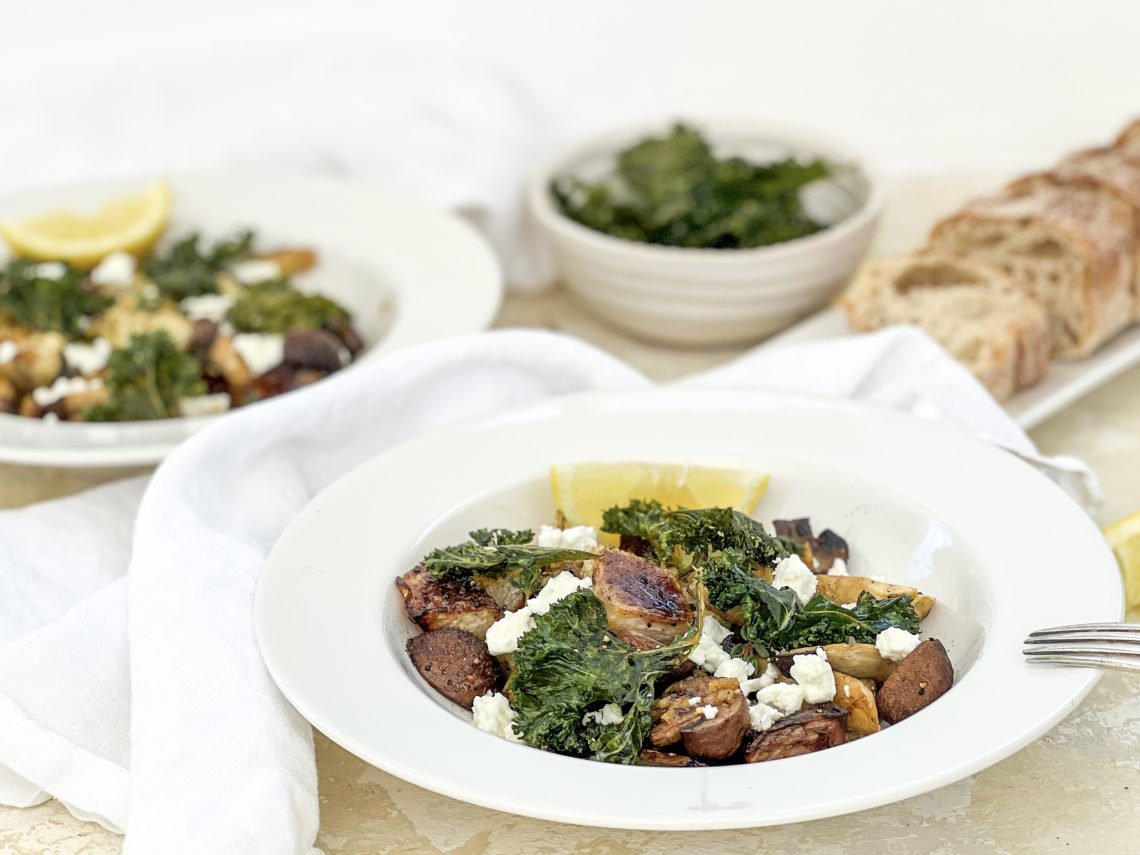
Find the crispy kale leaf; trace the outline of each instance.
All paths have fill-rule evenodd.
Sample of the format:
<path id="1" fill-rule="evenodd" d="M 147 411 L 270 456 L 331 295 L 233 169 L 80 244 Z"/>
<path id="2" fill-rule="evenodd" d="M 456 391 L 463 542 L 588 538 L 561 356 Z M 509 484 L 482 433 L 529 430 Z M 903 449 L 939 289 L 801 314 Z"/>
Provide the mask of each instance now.
<path id="1" fill-rule="evenodd" d="M 285 278 L 246 287 L 238 296 L 235 303 L 228 311 L 227 318 L 238 332 L 259 333 L 283 333 L 296 329 L 315 329 L 330 326 L 348 324 L 351 320 L 351 314 L 336 302 L 321 295 L 304 293 L 296 290 Z"/>
<path id="2" fill-rule="evenodd" d="M 190 296 L 218 293 L 216 274 L 228 264 L 250 257 L 255 234 L 250 230 L 242 230 L 232 237 L 219 241 L 208 247 L 203 246 L 200 234 L 193 233 L 173 244 L 167 250 L 152 254 L 144 264 L 144 271 L 154 282 L 161 293 L 177 301 Z"/>
<path id="3" fill-rule="evenodd" d="M 623 239 L 674 246 L 705 248 L 751 248 L 808 236 L 824 227 L 805 214 L 797 193 L 802 187 L 828 174 L 828 168 L 819 160 L 803 163 L 791 159 L 757 164 L 738 157 L 718 158 L 698 131 L 678 123 L 667 136 L 646 138 L 618 155 L 614 176 L 593 183 L 569 178 L 554 181 L 551 192 L 565 214 L 585 226 Z"/>
<path id="4" fill-rule="evenodd" d="M 752 574 L 747 556 L 739 550 L 727 550 L 711 555 L 702 568 L 702 577 L 710 603 L 725 612 L 740 606 L 743 621 L 738 633 L 756 649 L 773 653 L 794 648 L 848 642 L 871 643 L 882 630 L 892 626 L 911 632 L 917 631 L 920 622 L 908 596 L 878 600 L 866 593 L 862 594 L 853 609 L 844 608 L 817 594 L 803 605 L 791 589 L 778 589 Z"/>
<path id="5" fill-rule="evenodd" d="M 87 410 L 86 418 L 91 421 L 133 421 L 159 419 L 176 416 L 181 398 L 203 394 L 205 390 L 201 366 L 193 356 L 178 349 L 164 330 L 151 333 L 133 335 L 126 347 L 114 350 L 109 358 L 107 386 L 110 393 L 110 400 Z"/>
<path id="6" fill-rule="evenodd" d="M 517 714 L 513 729 L 530 745 L 574 756 L 592 755 L 606 762 L 632 763 L 639 753 L 650 730 L 655 681 L 682 660 L 691 650 L 697 639 L 700 622 L 669 645 L 641 652 L 607 632 L 605 606 L 589 591 L 578 591 L 554 604 L 547 614 L 535 617 L 535 627 L 522 636 L 512 661 L 512 668 L 506 691 Z M 584 715 L 610 702 L 621 706 L 625 716 L 620 724 L 583 723 Z"/>
<path id="7" fill-rule="evenodd" d="M 480 529 L 469 533 L 471 541 L 434 550 L 423 558 L 422 564 L 434 575 L 468 582 L 476 575 L 509 577 L 512 585 L 526 592 L 528 596 L 536 591 L 541 581 L 543 568 L 559 562 L 592 559 L 595 553 L 569 549 L 543 547 L 532 545 L 533 532 L 528 530 L 514 531 L 502 529 Z"/>
<path id="8" fill-rule="evenodd" d="M 8 316 L 25 325 L 44 331 L 59 331 L 71 337 L 82 337 L 86 318 L 100 313 L 110 306 L 113 299 L 88 288 L 80 274 L 69 266 L 56 262 L 45 264 L 23 260 L 12 260 L 0 274 L 0 314 Z M 59 276 L 45 276 L 41 271 L 59 264 L 64 272 Z"/>

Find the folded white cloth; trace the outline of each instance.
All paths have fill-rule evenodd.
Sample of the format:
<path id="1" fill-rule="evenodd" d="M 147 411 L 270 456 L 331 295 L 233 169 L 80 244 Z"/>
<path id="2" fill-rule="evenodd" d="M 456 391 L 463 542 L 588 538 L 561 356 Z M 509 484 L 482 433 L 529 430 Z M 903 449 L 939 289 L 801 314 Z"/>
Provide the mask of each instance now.
<path id="1" fill-rule="evenodd" d="M 300 38 L 234 32 L 184 41 L 141 39 L 112 53 L 45 50 L 43 43 L 11 45 L 0 54 L 0 79 L 36 81 L 34 98 L 23 85 L 0 87 L 0 192 L 84 182 L 103 177 L 136 177 L 143 181 L 162 174 L 231 169 L 299 169 L 337 174 L 464 213 L 495 243 L 511 286 L 531 290 L 551 284 L 550 260 L 539 243 L 528 239 L 532 225 L 524 213 L 522 182 L 550 146 L 550 126 L 517 82 L 488 62 L 439 48 L 394 43 L 383 38 L 313 34 Z"/>
<path id="2" fill-rule="evenodd" d="M 359 366 L 306 391 L 233 413 L 186 443 L 153 476 L 136 510 L 143 484 L 133 481 L 0 515 L 0 638 L 10 640 L 0 653 L 0 802 L 25 805 L 54 794 L 76 814 L 127 831 L 126 850 L 139 853 L 306 852 L 314 845 L 318 824 L 317 783 L 310 729 L 275 689 L 258 656 L 250 611 L 258 570 L 271 544 L 294 514 L 330 481 L 384 448 L 460 418 L 575 391 L 642 387 L 649 381 L 623 363 L 580 341 L 550 333 L 517 331 L 483 334 L 405 350 Z M 917 330 L 903 328 L 855 338 L 767 349 L 685 382 L 838 394 L 885 404 L 959 424 L 1007 447 L 1054 477 L 1082 503 L 1098 495 L 1094 477 L 1078 461 L 1041 458 L 1024 435 L 966 371 Z M 115 578 L 127 570 L 128 537 L 133 521 L 134 533 L 128 580 Z M 129 587 L 129 633 L 125 622 L 124 583 Z"/>

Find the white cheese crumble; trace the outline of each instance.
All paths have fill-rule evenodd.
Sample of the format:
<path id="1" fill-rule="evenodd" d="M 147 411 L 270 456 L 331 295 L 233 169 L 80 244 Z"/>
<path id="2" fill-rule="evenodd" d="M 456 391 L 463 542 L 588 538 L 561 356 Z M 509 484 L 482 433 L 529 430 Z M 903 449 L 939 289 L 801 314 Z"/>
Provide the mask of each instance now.
<path id="1" fill-rule="evenodd" d="M 798 555 L 793 555 L 783 559 L 776 565 L 773 576 L 773 585 L 777 588 L 789 588 L 793 590 L 801 601 L 806 603 L 817 590 L 818 583 L 816 577 Z"/>
<path id="2" fill-rule="evenodd" d="M 579 578 L 569 571 L 563 571 L 548 581 L 543 588 L 521 608 L 515 611 L 506 613 L 488 628 L 485 639 L 490 653 L 496 656 L 514 652 L 517 648 L 519 638 L 535 626 L 534 615 L 546 614 L 552 605 L 575 591 L 593 586 L 591 578 Z"/>
<path id="3" fill-rule="evenodd" d="M 222 392 L 220 393 L 181 398 L 179 405 L 180 416 L 189 417 L 196 417 L 219 414 L 228 411 L 231 406 L 231 399 L 228 393 Z"/>
<path id="4" fill-rule="evenodd" d="M 225 294 L 207 294 L 203 295 L 187 297 L 181 301 L 180 306 L 183 312 L 190 321 L 205 320 L 219 323 L 225 319 L 226 314 L 233 305 L 235 301 L 233 297 Z"/>
<path id="5" fill-rule="evenodd" d="M 755 693 L 757 702 L 771 706 L 785 714 L 789 714 L 798 711 L 804 702 L 804 690 L 799 685 L 787 683 L 775 683 Z"/>
<path id="6" fill-rule="evenodd" d="M 19 353 L 20 348 L 14 341 L 8 340 L 2 340 L 0 343 L 0 365 L 4 365 L 13 361 Z"/>
<path id="7" fill-rule="evenodd" d="M 263 334 L 241 333 L 234 336 L 232 340 L 234 348 L 250 370 L 256 375 L 261 375 L 280 364 L 284 358 L 284 336 L 280 334 Z"/>
<path id="8" fill-rule="evenodd" d="M 875 645 L 880 654 L 886 659 L 897 662 L 901 661 L 917 647 L 921 639 L 917 635 L 896 627 L 889 627 L 878 634 L 875 641 Z"/>
<path id="9" fill-rule="evenodd" d="M 701 634 L 697 644 L 687 658 L 710 673 L 714 673 L 720 666 L 732 658 L 719 644 L 731 634 L 731 630 L 723 626 L 715 617 L 706 616 L 703 621 Z"/>
<path id="10" fill-rule="evenodd" d="M 106 366 L 113 347 L 108 339 L 99 337 L 90 344 L 80 343 L 71 343 L 65 344 L 62 351 L 64 359 L 69 367 L 82 374 L 96 374 Z"/>
<path id="11" fill-rule="evenodd" d="M 534 545 L 551 548 L 571 549 L 585 551 L 595 551 L 598 546 L 596 527 L 590 526 L 578 526 L 562 529 L 555 526 L 543 525 L 539 529 L 533 541 Z"/>
<path id="12" fill-rule="evenodd" d="M 790 670 L 790 675 L 803 690 L 805 700 L 809 703 L 821 703 L 833 699 L 836 692 L 836 685 L 833 671 L 822 648 L 817 648 L 816 654 L 805 654 L 794 656 Z"/>
<path id="13" fill-rule="evenodd" d="M 69 396 L 101 388 L 104 384 L 98 379 L 89 380 L 82 377 L 69 378 L 65 377 L 58 377 L 50 387 L 37 387 L 31 392 L 34 403 L 41 407 L 47 407 Z"/>
<path id="14" fill-rule="evenodd" d="M 768 730 L 778 720 L 785 716 L 779 710 L 764 703 L 758 703 L 749 707 L 749 718 L 752 729 L 758 732 L 762 732 Z"/>
<path id="15" fill-rule="evenodd" d="M 513 742 L 519 742 L 520 738 L 513 729 L 512 723 L 516 717 L 516 713 L 511 707 L 507 698 L 501 693 L 488 693 L 474 699 L 472 708 L 473 716 L 473 723 L 480 729 Z"/>
<path id="16" fill-rule="evenodd" d="M 241 284 L 252 285 L 280 278 L 282 272 L 280 267 L 276 262 L 266 259 L 250 259 L 234 263 L 230 268 L 230 272 Z"/>
<path id="17" fill-rule="evenodd" d="M 739 658 L 731 658 L 717 667 L 713 676 L 719 678 L 733 678 L 737 680 L 743 692 L 747 693 L 746 687 L 750 677 L 755 673 L 755 668 L 751 663 Z"/>
<path id="18" fill-rule="evenodd" d="M 125 288 L 133 284 L 137 266 L 135 256 L 122 251 L 117 251 L 108 255 L 90 272 L 90 280 L 97 285 L 118 288 Z"/>
<path id="19" fill-rule="evenodd" d="M 67 271 L 67 267 L 64 263 L 56 261 L 44 262 L 34 265 L 32 272 L 35 277 L 45 279 L 60 279 L 66 275 Z"/>
<path id="20" fill-rule="evenodd" d="M 625 719 L 621 707 L 615 703 L 608 703 L 599 710 L 591 712 L 587 712 L 582 719 L 582 724 L 586 724 L 592 721 L 602 725 L 614 725 L 619 724 Z"/>
<path id="21" fill-rule="evenodd" d="M 844 683 L 843 688 L 844 697 L 849 699 L 851 697 L 850 686 Z"/>
<path id="22" fill-rule="evenodd" d="M 715 719 L 719 712 L 719 709 L 713 705 L 705 705 L 699 709 L 706 720 L 710 720 Z"/>
<path id="23" fill-rule="evenodd" d="M 829 569 L 827 575 L 832 576 L 848 576 L 849 574 L 846 563 L 843 558 L 835 557 L 832 565 Z"/>
<path id="24" fill-rule="evenodd" d="M 774 684 L 777 679 L 781 676 L 781 672 L 773 663 L 769 662 L 764 673 L 757 677 L 742 682 L 741 686 L 743 693 L 747 696 Z"/>
<path id="25" fill-rule="evenodd" d="M 688 702 L 689 706 L 697 706 L 701 704 L 703 699 L 699 696 L 695 696 L 689 698 Z"/>

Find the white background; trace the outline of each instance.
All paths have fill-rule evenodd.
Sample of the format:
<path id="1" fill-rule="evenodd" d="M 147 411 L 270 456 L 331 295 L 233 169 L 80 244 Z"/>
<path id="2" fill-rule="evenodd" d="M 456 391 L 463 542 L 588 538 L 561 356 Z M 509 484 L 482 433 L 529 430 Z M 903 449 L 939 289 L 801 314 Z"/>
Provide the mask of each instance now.
<path id="1" fill-rule="evenodd" d="M 624 0 L 417 0 L 410 2 L 183 0 L 179 3 L 120 0 L 6 0 L 0 6 L 7 69 L 23 53 L 41 60 L 57 52 L 85 55 L 93 63 L 131 43 L 194 39 L 221 32 L 257 40 L 298 33 L 347 32 L 392 39 L 449 45 L 497 60 L 520 78 L 562 131 L 576 135 L 603 126 L 667 114 L 765 117 L 826 128 L 874 151 L 890 173 L 906 173 L 1044 164 L 1066 149 L 1103 141 L 1140 109 L 1140 2 L 1055 3 L 1029 0 L 942 3 L 851 0 L 847 2 Z M 0 86 L 15 86 L 34 99 L 35 79 L 8 76 Z"/>

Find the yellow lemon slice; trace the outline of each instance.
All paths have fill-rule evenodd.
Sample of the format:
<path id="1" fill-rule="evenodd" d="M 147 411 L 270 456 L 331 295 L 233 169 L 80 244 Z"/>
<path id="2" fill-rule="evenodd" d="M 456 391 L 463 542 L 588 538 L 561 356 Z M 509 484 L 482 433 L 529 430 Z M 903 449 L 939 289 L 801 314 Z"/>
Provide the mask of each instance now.
<path id="1" fill-rule="evenodd" d="M 1136 512 L 1109 525 L 1104 531 L 1104 535 L 1112 548 L 1120 566 L 1124 584 L 1127 608 L 1133 608 L 1140 605 L 1140 512 Z"/>
<path id="2" fill-rule="evenodd" d="M 631 499 L 656 500 L 668 507 L 698 508 L 713 507 L 729 507 L 751 514 L 767 489 L 769 475 L 737 469 L 666 463 L 631 462 L 627 463 L 578 463 L 552 466 L 550 474 L 552 490 L 557 508 L 571 525 L 601 526 L 603 512 L 612 506 L 627 504 Z"/>
<path id="3" fill-rule="evenodd" d="M 167 184 L 157 181 L 138 193 L 110 200 L 99 210 L 89 214 L 68 210 L 57 210 L 3 223 L 0 230 L 15 256 L 46 261 L 63 261 L 81 269 L 90 269 L 111 252 L 122 251 L 138 255 L 149 249 L 158 239 L 167 225 L 172 204 L 172 192 Z"/>

